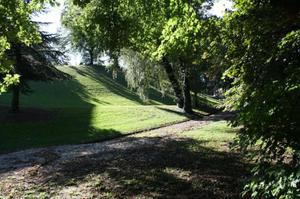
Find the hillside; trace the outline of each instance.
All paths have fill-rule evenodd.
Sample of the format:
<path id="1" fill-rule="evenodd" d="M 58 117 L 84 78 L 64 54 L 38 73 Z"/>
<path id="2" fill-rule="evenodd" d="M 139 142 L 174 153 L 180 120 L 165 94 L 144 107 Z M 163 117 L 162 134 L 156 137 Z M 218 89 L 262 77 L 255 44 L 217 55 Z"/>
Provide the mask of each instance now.
<path id="1" fill-rule="evenodd" d="M 114 137 L 134 131 L 145 129 L 165 124 L 186 120 L 185 116 L 181 114 L 174 104 L 172 98 L 163 98 L 157 93 L 151 93 L 155 98 L 150 99 L 148 103 L 143 103 L 136 94 L 125 86 L 125 82 L 120 76 L 117 80 L 113 80 L 107 72 L 102 68 L 93 68 L 83 66 L 79 67 L 60 67 L 61 70 L 71 75 L 73 79 L 62 81 L 54 81 L 49 83 L 43 82 L 31 82 L 30 85 L 34 92 L 27 96 L 21 95 L 21 110 L 23 110 L 17 118 L 11 114 L 2 114 L 8 112 L 10 94 L 0 95 L 1 114 L 0 119 L 1 123 L 0 142 L 0 152 L 26 148 L 56 145 L 94 142 Z"/>

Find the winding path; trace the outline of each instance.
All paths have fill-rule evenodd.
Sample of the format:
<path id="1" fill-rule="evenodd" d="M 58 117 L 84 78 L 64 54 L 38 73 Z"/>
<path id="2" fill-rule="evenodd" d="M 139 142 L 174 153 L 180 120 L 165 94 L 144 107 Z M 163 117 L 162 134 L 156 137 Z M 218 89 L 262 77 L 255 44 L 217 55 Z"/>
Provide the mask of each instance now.
<path id="1" fill-rule="evenodd" d="M 160 128 L 156 128 L 155 130 L 146 131 L 123 137 L 114 139 L 107 141 L 97 143 L 73 145 L 68 145 L 39 148 L 31 149 L 0 155 L 0 180 L 2 175 L 12 170 L 17 171 L 20 169 L 36 165 L 45 165 L 49 163 L 53 164 L 68 160 L 77 157 L 95 154 L 101 152 L 110 152 L 116 150 L 134 148 L 141 146 L 148 145 L 158 144 L 163 139 L 171 139 L 176 137 L 175 135 L 179 133 L 191 130 L 198 129 L 207 124 L 213 121 L 227 119 L 231 114 L 222 113 L 220 114 L 207 116 L 202 119 L 197 120 L 193 119 L 164 127 Z M 148 137 L 155 137 L 160 139 L 153 139 L 149 141 Z M 132 139 L 137 137 L 141 139 Z"/>
<path id="2" fill-rule="evenodd" d="M 96 161 L 98 167 L 106 162 L 115 162 L 120 165 L 118 158 L 131 156 L 141 162 L 149 162 L 149 158 L 153 158 L 156 154 L 149 156 L 143 154 L 154 149 L 159 149 L 160 146 L 165 147 L 171 141 L 176 141 L 182 139 L 179 133 L 200 128 L 214 121 L 227 119 L 232 115 L 224 113 L 215 115 L 208 116 L 199 120 L 191 119 L 191 120 L 152 130 L 134 134 L 111 140 L 97 143 L 74 145 L 55 146 L 51 147 L 32 149 L 6 154 L 0 155 L 0 199 L 2 194 L 11 194 L 11 190 L 16 189 L 19 194 L 24 190 L 36 189 L 35 186 L 45 184 L 54 179 L 57 173 L 79 173 L 84 170 L 85 164 L 92 168 Z M 76 187 L 64 186 L 58 194 L 59 198 L 69 198 L 70 192 L 81 190 L 87 190 L 87 187 Z M 129 151 L 140 151 L 138 157 Z M 12 198 L 19 198 L 23 195 L 16 195 Z M 52 189 L 47 184 L 48 189 Z M 233 179 L 235 177 L 229 177 Z M 85 186 L 84 184 L 79 186 Z M 69 190 L 73 188 L 75 190 Z"/>

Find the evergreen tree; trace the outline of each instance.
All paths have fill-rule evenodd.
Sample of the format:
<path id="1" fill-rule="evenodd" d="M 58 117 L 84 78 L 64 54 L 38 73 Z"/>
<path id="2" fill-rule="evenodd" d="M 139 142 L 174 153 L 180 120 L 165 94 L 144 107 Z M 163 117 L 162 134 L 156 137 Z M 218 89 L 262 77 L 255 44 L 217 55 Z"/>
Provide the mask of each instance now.
<path id="1" fill-rule="evenodd" d="M 36 43 L 40 43 L 41 39 L 39 34 L 37 25 L 30 20 L 30 15 L 35 12 L 41 11 L 46 3 L 54 4 L 56 2 L 53 0 L 44 0 L 40 1 L 38 0 L 34 1 L 14 0 L 9 1 L 5 0 L 0 0 L 0 14 L 1 12 L 0 21 L 0 73 L 4 80 L 0 82 L 0 93 L 6 91 L 8 86 L 13 84 L 17 85 L 19 76 L 18 74 L 11 74 L 12 67 L 14 63 L 14 60 L 11 60 L 7 53 L 14 43 L 15 44 L 30 45 Z"/>
<path id="2" fill-rule="evenodd" d="M 20 92 L 26 93 L 30 91 L 29 85 L 26 83 L 31 80 L 34 81 L 47 81 L 55 79 L 63 79 L 69 76 L 55 68 L 55 65 L 64 63 L 63 62 L 64 55 L 58 50 L 53 47 L 54 43 L 58 42 L 58 38 L 56 35 L 40 32 L 41 42 L 37 44 L 33 44 L 28 46 L 20 43 L 12 43 L 10 50 L 7 51 L 7 57 L 14 62 L 12 73 L 20 75 L 19 79 L 19 83 L 12 86 L 12 102 L 11 104 L 13 112 L 19 112 L 19 104 Z"/>

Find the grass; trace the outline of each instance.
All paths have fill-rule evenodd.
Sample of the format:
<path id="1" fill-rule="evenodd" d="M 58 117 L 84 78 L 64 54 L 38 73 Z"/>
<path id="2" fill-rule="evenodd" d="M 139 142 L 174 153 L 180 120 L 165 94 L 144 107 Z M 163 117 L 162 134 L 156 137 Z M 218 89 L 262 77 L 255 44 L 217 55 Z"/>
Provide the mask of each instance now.
<path id="1" fill-rule="evenodd" d="M 201 141 L 203 142 L 202 146 L 208 147 L 215 150 L 223 150 L 222 146 L 226 146 L 228 143 L 234 139 L 237 129 L 230 127 L 226 121 L 220 121 L 218 122 L 214 122 L 210 124 L 203 127 L 203 128 L 197 130 L 186 132 L 185 131 L 184 135 L 195 140 Z"/>
<path id="2" fill-rule="evenodd" d="M 159 199 L 168 198 L 201 198 L 205 199 L 218 198 L 227 198 L 236 199 L 240 198 L 240 193 L 247 176 L 247 165 L 241 158 L 239 154 L 228 151 L 228 141 L 232 140 L 236 130 L 227 126 L 226 122 L 222 121 L 217 122 L 213 122 L 197 130 L 175 134 L 173 139 L 164 139 L 158 134 L 147 134 L 146 132 L 142 138 L 137 135 L 127 139 L 138 142 L 142 140 L 144 144 L 134 147 L 121 149 L 104 153 L 97 153 L 86 155 L 60 163 L 59 167 L 51 165 L 45 165 L 41 167 L 32 167 L 30 173 L 20 172 L 27 179 L 25 187 L 22 181 L 16 182 L 18 178 L 11 177 L 3 178 L 0 184 L 0 194 L 7 196 L 11 194 L 20 198 L 27 194 L 34 198 L 38 198 L 43 195 L 47 198 L 75 197 L 80 198 L 155 198 Z M 150 141 L 154 144 L 147 145 Z M 14 187 L 10 190 L 6 187 Z"/>
<path id="3" fill-rule="evenodd" d="M 30 85 L 34 92 L 27 96 L 21 95 L 21 103 L 23 111 L 20 115 L 20 122 L 2 122 L 0 125 L 0 152 L 5 152 L 28 148 L 67 144 L 74 144 L 99 141 L 126 134 L 130 132 L 158 126 L 168 123 L 182 121 L 187 118 L 175 107 L 172 97 L 161 97 L 158 92 L 151 94 L 152 98 L 146 103 L 141 101 L 137 95 L 126 87 L 124 79 L 120 76 L 114 81 L 103 68 L 83 67 L 60 67 L 61 70 L 73 76 L 72 80 L 62 81 L 54 81 L 49 83 L 41 82 L 31 82 Z M 0 105 L 5 107 L 9 106 L 10 94 L 0 95 Z M 7 113 L 7 109 L 0 109 L 0 121 L 7 121 L 7 116 L 12 117 Z M 45 114 L 37 114 L 41 109 L 45 110 Z M 49 113 L 49 117 L 42 118 Z"/>

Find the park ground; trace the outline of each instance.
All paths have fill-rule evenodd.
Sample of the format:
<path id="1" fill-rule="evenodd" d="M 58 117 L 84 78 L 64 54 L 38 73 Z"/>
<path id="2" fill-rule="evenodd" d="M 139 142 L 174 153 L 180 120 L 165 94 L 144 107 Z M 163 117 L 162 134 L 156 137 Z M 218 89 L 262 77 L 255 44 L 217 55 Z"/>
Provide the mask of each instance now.
<path id="1" fill-rule="evenodd" d="M 61 69 L 73 76 L 71 80 L 49 83 L 32 83 L 35 92 L 31 95 L 22 97 L 22 112 L 17 116 L 10 115 L 7 107 L 10 95 L 5 95 L 0 98 L 1 109 L 0 124 L 0 185 L 0 198 L 93 198 L 202 198 L 206 199 L 221 198 L 239 198 L 244 184 L 248 176 L 248 164 L 237 151 L 230 150 L 230 144 L 233 140 L 237 129 L 229 127 L 227 123 L 228 114 L 220 113 L 208 116 L 210 112 L 197 109 L 198 117 L 194 118 L 185 116 L 176 107 L 171 96 L 161 97 L 157 91 L 153 90 L 149 102 L 141 102 L 134 92 L 126 88 L 122 79 L 112 80 L 103 70 L 84 67 Z M 216 100 L 203 95 L 201 100 L 209 105 L 217 104 Z"/>
<path id="2" fill-rule="evenodd" d="M 240 198 L 240 193 L 247 177 L 247 164 L 238 153 L 230 151 L 229 144 L 235 134 L 235 129 L 228 127 L 222 115 L 216 115 L 197 120 L 192 120 L 173 125 L 104 142 L 91 144 L 74 145 L 26 150 L 0 156 L 0 161 L 4 163 L 0 168 L 0 193 L 7 198 L 202 198 L 206 199 L 221 198 Z"/>

